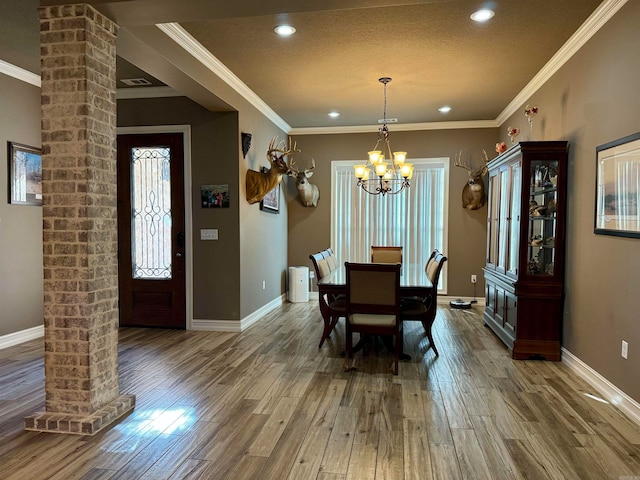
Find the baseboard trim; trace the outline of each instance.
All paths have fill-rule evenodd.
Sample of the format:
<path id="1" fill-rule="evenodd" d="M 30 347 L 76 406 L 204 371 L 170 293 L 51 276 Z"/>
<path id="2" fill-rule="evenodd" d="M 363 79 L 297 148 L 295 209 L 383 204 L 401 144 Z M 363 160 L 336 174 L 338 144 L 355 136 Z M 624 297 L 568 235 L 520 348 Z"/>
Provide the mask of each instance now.
<path id="1" fill-rule="evenodd" d="M 42 337 L 44 336 L 44 326 L 42 325 L 20 331 L 1 336 L 0 337 L 0 349 L 2 349 L 17 345 L 24 342 Z"/>
<path id="2" fill-rule="evenodd" d="M 194 319 L 191 323 L 191 330 L 200 331 L 214 331 L 240 333 L 245 330 L 258 321 L 264 316 L 280 306 L 285 302 L 286 294 L 283 294 L 246 317 L 239 321 L 229 320 L 218 320 Z"/>
<path id="3" fill-rule="evenodd" d="M 609 402 L 618 408 L 636 424 L 640 425 L 640 404 L 630 397 L 577 357 L 563 347 L 561 347 L 562 363 L 592 386 Z"/>

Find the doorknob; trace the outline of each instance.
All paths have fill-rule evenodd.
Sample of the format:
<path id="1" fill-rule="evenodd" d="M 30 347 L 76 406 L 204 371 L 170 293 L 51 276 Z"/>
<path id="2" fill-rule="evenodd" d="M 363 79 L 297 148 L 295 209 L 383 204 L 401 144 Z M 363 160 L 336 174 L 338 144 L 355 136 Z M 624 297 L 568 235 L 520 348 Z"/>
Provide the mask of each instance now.
<path id="1" fill-rule="evenodd" d="M 183 255 L 182 253 L 178 252 L 176 253 L 176 257 L 182 257 Z"/>

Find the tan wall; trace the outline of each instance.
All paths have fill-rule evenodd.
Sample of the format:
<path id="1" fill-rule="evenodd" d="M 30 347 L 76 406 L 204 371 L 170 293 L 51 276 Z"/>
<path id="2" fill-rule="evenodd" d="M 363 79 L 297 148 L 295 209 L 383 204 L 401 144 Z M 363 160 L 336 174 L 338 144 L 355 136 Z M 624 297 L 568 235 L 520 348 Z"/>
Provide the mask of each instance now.
<path id="1" fill-rule="evenodd" d="M 237 151 L 238 147 L 237 113 L 216 113 L 206 110 L 185 97 L 155 99 L 118 100 L 118 126 L 187 124 L 191 126 L 191 192 L 193 208 L 192 224 L 193 252 L 193 319 L 238 320 L 240 309 L 240 284 L 239 265 L 240 259 L 238 219 L 239 214 L 237 181 L 238 173 Z M 230 209 L 203 209 L 200 205 L 200 188 L 201 184 L 229 184 Z M 219 241 L 200 241 L 200 231 L 204 228 L 219 228 Z"/>
<path id="2" fill-rule="evenodd" d="M 533 140 L 567 139 L 570 143 L 568 189 L 567 256 L 563 340 L 564 347 L 637 401 L 640 401 L 640 335 L 638 286 L 640 282 L 640 240 L 594 234 L 596 147 L 603 144 L 640 131 L 640 102 L 638 94 L 638 77 L 640 73 L 640 36 L 636 33 L 640 20 L 640 2 L 628 2 L 560 71 L 525 103 L 538 106 L 540 112 L 534 119 Z M 505 129 L 509 125 L 520 126 L 524 140 L 528 135 L 526 120 L 521 112 L 506 121 L 500 131 L 506 141 Z M 621 358 L 621 340 L 629 342 L 628 360 Z"/>
<path id="3" fill-rule="evenodd" d="M 414 132 L 395 131 L 390 125 L 390 140 L 392 148 L 406 150 L 412 158 L 451 157 L 450 173 L 448 243 L 444 252 L 448 257 L 448 295 L 473 297 L 473 286 L 470 282 L 471 273 L 477 275 L 476 295 L 481 299 L 484 295 L 482 268 L 485 263 L 487 206 L 472 212 L 462 208 L 461 192 L 468 179 L 467 173 L 464 169 L 453 166 L 454 156 L 461 151 L 466 155 L 471 155 L 479 167 L 483 161 L 482 149 L 486 150 L 491 159 L 495 154 L 495 144 L 498 132 L 494 129 L 438 130 Z M 376 133 L 358 134 L 297 136 L 295 140 L 302 152 L 296 156 L 296 162 L 302 165 L 315 158 L 316 166 L 311 181 L 320 187 L 320 199 L 317 209 L 304 207 L 299 203 L 293 179 L 288 179 L 289 225 L 289 265 L 307 265 L 312 268 L 308 255 L 330 246 L 331 160 L 357 160 L 366 158 L 366 152 L 375 145 Z"/>
<path id="4" fill-rule="evenodd" d="M 287 206 L 282 195 L 280 215 L 260 211 L 258 204 L 250 205 L 246 201 L 244 181 L 247 169 L 259 170 L 263 166 L 268 166 L 266 152 L 270 139 L 278 134 L 283 139 L 283 134 L 260 114 L 244 104 L 244 112 L 211 112 L 184 97 L 155 99 L 123 100 L 118 101 L 118 125 L 123 126 L 191 124 L 192 199 L 193 205 L 193 317 L 198 320 L 241 320 L 284 293 L 287 244 Z M 200 207 L 200 187 L 204 184 L 229 184 L 231 204 L 229 209 L 204 209 Z M 252 133 L 252 146 L 245 160 L 241 155 L 240 131 Z M 200 241 L 200 230 L 204 228 L 218 228 L 219 241 Z"/>
<path id="5" fill-rule="evenodd" d="M 4 75 L 0 73 L 0 145 L 0 336 L 26 329 L 43 325 L 43 266 L 42 243 L 42 208 L 37 206 L 8 205 L 8 193 L 7 142 L 12 141 L 40 148 L 40 88 L 31 85 Z"/>

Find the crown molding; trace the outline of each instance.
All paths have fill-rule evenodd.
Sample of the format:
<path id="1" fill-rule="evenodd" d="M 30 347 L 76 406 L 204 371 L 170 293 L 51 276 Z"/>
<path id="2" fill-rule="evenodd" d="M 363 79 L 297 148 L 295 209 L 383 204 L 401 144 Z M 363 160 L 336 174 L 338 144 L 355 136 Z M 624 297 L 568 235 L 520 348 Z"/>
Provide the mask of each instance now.
<path id="1" fill-rule="evenodd" d="M 210 52 L 183 28 L 177 23 L 166 23 L 164 24 L 155 24 L 159 29 L 179 45 L 202 64 L 226 83 L 247 101 L 276 125 L 285 132 L 289 132 L 292 128 L 242 81 Z"/>
<path id="2" fill-rule="evenodd" d="M 176 97 L 185 95 L 167 86 L 158 86 L 156 87 L 144 87 L 118 88 L 116 91 L 116 99 L 132 99 L 155 98 Z"/>
<path id="3" fill-rule="evenodd" d="M 496 128 L 500 125 L 494 120 L 478 120 L 476 121 L 461 121 L 439 122 L 412 123 L 402 124 L 393 124 L 390 128 L 394 131 L 414 131 L 437 130 L 460 129 L 483 128 Z M 346 126 L 324 127 L 309 127 L 291 128 L 289 135 L 307 135 L 330 134 L 369 133 L 379 131 L 380 125 L 363 125 L 361 126 Z"/>
<path id="4" fill-rule="evenodd" d="M 544 84 L 609 21 L 628 0 L 605 0 L 555 54 L 498 116 L 495 121 L 498 125 L 502 125 L 509 117 L 521 109 L 522 105 Z"/>
<path id="5" fill-rule="evenodd" d="M 31 72 L 21 68 L 0 59 L 0 73 L 1 73 L 19 80 L 33 85 L 37 87 L 41 87 L 41 80 L 40 76 Z"/>

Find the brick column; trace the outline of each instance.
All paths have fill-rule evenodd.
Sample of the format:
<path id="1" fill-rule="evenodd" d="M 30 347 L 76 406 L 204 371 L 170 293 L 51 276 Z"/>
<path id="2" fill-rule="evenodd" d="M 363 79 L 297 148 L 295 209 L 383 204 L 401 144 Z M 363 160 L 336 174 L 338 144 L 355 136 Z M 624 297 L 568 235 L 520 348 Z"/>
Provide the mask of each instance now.
<path id="1" fill-rule="evenodd" d="M 94 434 L 134 408 L 135 396 L 119 394 L 118 370 L 117 211 L 116 184 L 116 119 L 115 78 L 117 25 L 87 4 L 44 7 L 39 8 L 41 31 L 43 210 L 45 364 L 46 412 L 25 418 L 26 430 L 84 434 Z"/>

